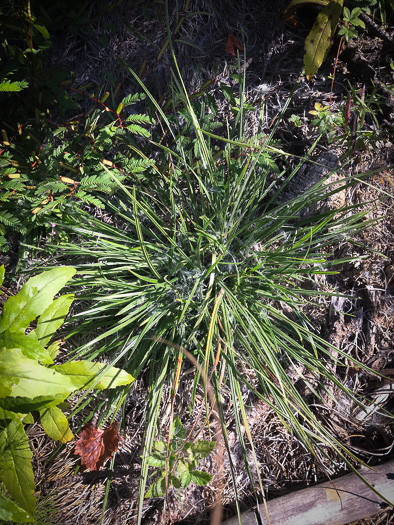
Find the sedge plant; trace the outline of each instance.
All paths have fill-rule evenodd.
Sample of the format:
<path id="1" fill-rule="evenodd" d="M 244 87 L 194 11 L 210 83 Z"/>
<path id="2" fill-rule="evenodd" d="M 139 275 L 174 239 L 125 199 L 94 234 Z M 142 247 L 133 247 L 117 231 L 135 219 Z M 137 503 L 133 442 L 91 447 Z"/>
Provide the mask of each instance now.
<path id="1" fill-rule="evenodd" d="M 240 105 L 233 128 L 221 135 L 200 124 L 207 110 L 202 103 L 197 114 L 195 100 L 192 105 L 179 74 L 175 81 L 174 105 L 176 118 L 170 121 L 147 91 L 170 137 L 166 145 L 150 142 L 157 149 L 155 169 L 133 185 L 120 181 L 117 173 L 108 166 L 102 165 L 121 190 L 106 205 L 114 220 L 113 224 L 80 211 L 62 225 L 76 240 L 62 246 L 63 253 L 78 271 L 72 284 L 81 290 L 86 308 L 75 317 L 81 321 L 70 334 L 81 334 L 91 340 L 76 350 L 79 357 L 93 359 L 104 355 L 136 377 L 146 370 L 150 379 L 139 498 L 139 523 L 145 493 L 164 385 L 178 379 L 184 355 L 179 349 L 184 347 L 210 376 L 220 413 L 222 413 L 221 387 L 226 384 L 231 394 L 237 428 L 248 472 L 247 447 L 253 447 L 241 392 L 245 385 L 274 410 L 284 425 L 315 455 L 326 455 L 327 448 L 332 449 L 353 468 L 354 455 L 318 419 L 289 376 L 289 368 L 296 371 L 298 381 L 304 382 L 320 404 L 327 395 L 333 397 L 330 383 L 359 406 L 361 401 L 332 370 L 334 364 L 340 369 L 346 354 L 323 339 L 303 309 L 312 296 L 336 294 L 334 290 L 317 290 L 315 277 L 335 273 L 335 265 L 343 262 L 330 257 L 330 247 L 342 239 L 350 242 L 356 231 L 367 226 L 365 212 L 352 205 L 328 211 L 318 203 L 354 183 L 345 176 L 332 187 L 327 177 L 300 195 L 287 200 L 283 196 L 286 185 L 312 153 L 316 143 L 291 173 L 279 172 L 275 158 L 286 156 L 273 142 L 275 130 L 288 106 L 288 100 L 269 137 L 245 137 L 242 128 L 244 124 L 243 94 L 239 95 Z M 120 407 L 129 386 L 111 404 Z M 185 120 L 191 124 L 187 138 L 181 133 Z M 240 73 L 237 84 L 243 92 L 244 78 Z M 313 215 L 302 213 L 311 206 L 317 210 Z M 249 444 L 242 438 L 241 425 L 245 428 Z M 244 373 L 245 369 L 253 372 L 254 382 Z M 196 368 L 195 386 L 201 376 Z M 224 442 L 228 432 L 223 424 Z M 230 459 L 231 475 L 235 478 Z"/>

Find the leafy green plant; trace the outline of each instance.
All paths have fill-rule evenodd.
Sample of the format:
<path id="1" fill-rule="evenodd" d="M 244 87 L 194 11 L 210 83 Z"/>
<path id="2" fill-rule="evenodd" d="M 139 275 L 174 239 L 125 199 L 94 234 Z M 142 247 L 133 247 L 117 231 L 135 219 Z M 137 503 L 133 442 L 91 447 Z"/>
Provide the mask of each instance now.
<path id="1" fill-rule="evenodd" d="M 249 428 L 240 386 L 244 384 L 276 412 L 285 426 L 295 434 L 314 455 L 325 454 L 324 447 L 332 448 L 352 468 L 353 455 L 318 419 L 291 379 L 289 370 L 294 370 L 298 381 L 305 382 L 319 403 L 324 403 L 323 393 L 330 395 L 327 384 L 332 383 L 357 405 L 362 401 L 330 370 L 334 361 L 339 369 L 346 355 L 323 339 L 303 310 L 310 296 L 336 293 L 331 288 L 316 289 L 315 276 L 335 274 L 335 265 L 343 262 L 332 258 L 330 246 L 340 238 L 351 243 L 354 232 L 366 226 L 365 212 L 351 206 L 302 215 L 302 211 L 326 198 L 352 184 L 352 179 L 344 177 L 333 186 L 325 179 L 296 197 L 286 200 L 282 192 L 308 157 L 301 159 L 299 165 L 289 173 L 274 170 L 276 157 L 286 158 L 286 153 L 273 145 L 274 129 L 269 137 L 246 139 L 234 129 L 229 132 L 230 138 L 219 136 L 202 127 L 179 77 L 178 88 L 173 96 L 174 107 L 183 106 L 188 111 L 194 132 L 183 135 L 184 116 L 179 116 L 177 125 L 172 124 L 157 104 L 156 109 L 175 144 L 157 145 L 165 159 L 157 163 L 162 167 L 161 176 L 138 181 L 132 186 L 125 185 L 112 173 L 122 191 L 107 206 L 116 218 L 117 227 L 81 212 L 61 225 L 76 238 L 61 247 L 65 257 L 77 267 L 80 277 L 73 284 L 86 290 L 81 297 L 91 305 L 78 315 L 82 322 L 72 333 L 94 334 L 92 340 L 78 349 L 77 355 L 95 357 L 102 354 L 118 360 L 135 378 L 143 370 L 149 371 L 150 383 L 139 504 L 141 512 L 164 384 L 175 372 L 176 362 L 183 357 L 174 350 L 178 344 L 192 353 L 205 371 L 210 371 L 219 407 L 223 380 L 231 391 L 237 427 L 246 465 L 250 468 L 240 425 Z M 243 373 L 252 369 L 258 386 L 254 387 Z M 239 90 L 243 90 L 243 78 L 240 74 L 238 81 Z M 112 399 L 112 403 L 122 403 L 121 397 Z"/>
<path id="2" fill-rule="evenodd" d="M 166 493 L 166 486 L 172 486 L 178 489 L 185 488 L 192 482 L 200 486 L 204 486 L 213 478 L 210 474 L 196 469 L 200 460 L 208 456 L 215 449 L 216 441 L 198 440 L 194 442 L 186 441 L 187 437 L 187 433 L 178 416 L 174 420 L 168 442 L 160 441 L 155 441 L 152 450 L 147 459 L 148 464 L 156 469 L 152 476 L 156 474 L 159 470 L 162 476 L 151 485 L 144 498 L 161 497 Z"/>
<path id="3" fill-rule="evenodd" d="M 304 55 L 304 61 L 305 73 L 308 80 L 312 78 L 317 72 L 324 61 L 334 41 L 334 38 L 338 24 L 341 20 L 341 14 L 343 9 L 342 23 L 338 33 L 347 41 L 358 36 L 357 27 L 365 28 L 365 23 L 360 17 L 361 13 L 371 14 L 370 8 L 376 5 L 377 0 L 355 0 L 347 2 L 353 9 L 344 6 L 344 0 L 291 0 L 282 12 L 282 15 L 285 20 L 291 20 L 299 8 L 310 5 L 316 5 L 323 8 L 318 15 L 314 24 L 305 40 Z M 381 13 L 385 12 L 382 0 L 379 5 Z M 390 4 L 393 9 L 393 1 L 390 0 Z"/>
<path id="4" fill-rule="evenodd" d="M 314 110 L 308 112 L 316 117 L 312 121 L 312 125 L 317 127 L 320 134 L 326 135 L 329 143 L 333 141 L 337 134 L 337 130 L 344 125 L 344 119 L 341 113 L 333 113 L 328 105 L 323 105 L 317 101 L 314 106 Z"/>
<path id="5" fill-rule="evenodd" d="M 22 522 L 33 522 L 36 501 L 34 495 L 35 485 L 31 462 L 32 456 L 24 426 L 34 422 L 31 412 L 38 411 L 43 429 L 53 439 L 65 443 L 73 438 L 67 419 L 59 407 L 72 392 L 93 388 L 101 390 L 131 384 L 134 379 L 124 371 L 104 364 L 87 361 L 74 361 L 56 365 L 53 361 L 59 350 L 59 341 L 50 343 L 55 332 L 62 324 L 74 298 L 73 294 L 66 294 L 53 300 L 53 298 L 75 273 L 76 269 L 69 267 L 59 267 L 36 276 L 28 280 L 16 296 L 9 298 L 0 317 L 0 478 L 16 504 L 0 493 L 0 519 Z M 38 317 L 36 326 L 26 333 L 30 324 Z M 0 270 L 0 281 L 4 279 L 4 265 Z"/>
<path id="6" fill-rule="evenodd" d="M 344 0 L 292 0 L 286 7 L 282 14 L 285 19 L 291 18 L 300 6 L 316 4 L 323 7 L 318 15 L 312 28 L 305 40 L 305 46 L 304 61 L 305 73 L 308 80 L 315 75 L 326 57 L 328 52 L 332 45 L 335 33 L 342 10 Z"/>
<path id="7" fill-rule="evenodd" d="M 355 27 L 360 27 L 365 29 L 365 23 L 359 17 L 361 13 L 361 8 L 355 8 L 351 11 L 346 7 L 344 7 L 343 14 L 343 26 L 339 29 L 338 34 L 344 37 L 347 43 L 353 38 L 358 37 L 358 33 Z"/>
<path id="8" fill-rule="evenodd" d="M 0 163 L 0 249 L 7 250 L 4 234 L 15 229 L 25 235 L 33 232 L 48 233 L 51 227 L 64 213 L 72 214 L 74 208 L 86 204 L 103 207 L 102 202 L 116 190 L 117 186 L 105 170 L 101 166 L 100 161 L 116 172 L 122 181 L 126 177 L 138 178 L 153 167 L 154 162 L 147 160 L 137 142 L 150 137 L 147 127 L 155 122 L 147 115 L 135 112 L 133 106 L 144 98 L 144 94 L 128 94 L 117 104 L 112 96 L 111 108 L 105 103 L 110 93 L 96 96 L 92 93 L 85 93 L 86 86 L 76 90 L 68 72 L 57 67 L 51 67 L 46 58 L 47 52 L 51 46 L 49 30 L 31 12 L 29 0 L 26 9 L 16 9 L 12 0 L 8 0 L 5 7 L 0 9 L 0 34 L 3 38 L 4 56 L 0 69 L 0 78 L 5 79 L 0 85 L 1 110 L 0 117 L 4 124 L 2 131 L 2 147 Z M 50 238 L 52 243 L 60 238 L 56 235 Z M 74 117 L 77 109 L 80 117 Z"/>

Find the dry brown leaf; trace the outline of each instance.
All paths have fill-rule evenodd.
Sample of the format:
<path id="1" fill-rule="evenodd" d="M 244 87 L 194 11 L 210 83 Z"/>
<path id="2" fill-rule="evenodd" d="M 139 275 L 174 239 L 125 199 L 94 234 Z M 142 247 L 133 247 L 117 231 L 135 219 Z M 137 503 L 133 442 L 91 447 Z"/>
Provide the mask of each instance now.
<path id="1" fill-rule="evenodd" d="M 226 45 L 226 53 L 230 54 L 234 59 L 236 55 L 235 50 L 243 51 L 243 47 L 242 44 L 238 38 L 233 35 L 233 34 L 229 33 L 229 34 Z"/>
<path id="2" fill-rule="evenodd" d="M 110 425 L 106 430 L 99 429 L 90 422 L 85 425 L 79 435 L 80 436 L 75 446 L 75 453 L 81 456 L 81 464 L 93 471 L 98 470 L 102 467 L 107 459 L 112 459 L 114 452 L 117 452 L 118 448 L 118 444 L 121 439 L 118 432 L 118 427 L 119 423 L 115 422 Z"/>

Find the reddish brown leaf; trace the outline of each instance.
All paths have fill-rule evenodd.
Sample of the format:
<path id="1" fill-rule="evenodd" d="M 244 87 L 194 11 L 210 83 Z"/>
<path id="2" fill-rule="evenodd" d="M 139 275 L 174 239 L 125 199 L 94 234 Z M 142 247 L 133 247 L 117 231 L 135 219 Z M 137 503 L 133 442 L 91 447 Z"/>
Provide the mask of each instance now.
<path id="1" fill-rule="evenodd" d="M 226 53 L 230 54 L 233 57 L 237 56 L 236 55 L 235 50 L 243 51 L 243 47 L 241 43 L 238 38 L 233 35 L 233 34 L 229 33 L 229 34 L 226 45 Z"/>
<path id="2" fill-rule="evenodd" d="M 92 471 L 99 470 L 107 459 L 112 459 L 113 453 L 118 450 L 118 444 L 121 438 L 118 433 L 118 427 L 119 423 L 115 422 L 105 430 L 99 429 L 91 423 L 87 423 L 80 433 L 79 438 L 75 446 L 75 453 L 81 456 L 81 464 L 88 468 Z"/>

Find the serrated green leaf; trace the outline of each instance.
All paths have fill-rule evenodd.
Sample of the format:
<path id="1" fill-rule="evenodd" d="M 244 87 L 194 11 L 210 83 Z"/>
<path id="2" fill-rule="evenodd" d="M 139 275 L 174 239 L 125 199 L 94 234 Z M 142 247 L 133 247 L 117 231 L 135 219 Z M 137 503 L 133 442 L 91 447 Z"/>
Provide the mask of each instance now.
<path id="1" fill-rule="evenodd" d="M 0 92 L 18 92 L 28 87 L 29 83 L 25 81 L 15 81 L 13 82 L 7 79 L 0 81 Z"/>
<path id="2" fill-rule="evenodd" d="M 190 450 L 196 455 L 197 455 L 201 458 L 207 457 L 214 449 L 216 445 L 216 441 L 209 441 L 199 440 L 191 445 Z"/>
<path id="3" fill-rule="evenodd" d="M 181 421 L 177 415 L 174 420 L 172 426 L 171 438 L 184 439 L 186 438 L 187 434 L 187 433 Z"/>
<path id="4" fill-rule="evenodd" d="M 54 368 L 49 368 L 42 366 L 35 361 L 24 356 L 22 352 L 19 348 L 10 349 L 0 348 L 0 397 L 10 396 L 11 397 L 26 397 L 31 399 L 38 396 L 56 396 L 60 394 L 64 394 L 64 399 L 69 394 L 78 388 L 73 381 L 69 377 L 57 372 Z M 4 389 L 1 385 L 5 385 Z"/>
<path id="5" fill-rule="evenodd" d="M 180 479 L 180 483 L 182 488 L 186 488 L 190 483 L 192 480 L 192 478 L 190 472 L 187 470 L 183 472 Z"/>
<path id="6" fill-rule="evenodd" d="M 96 363 L 89 361 L 74 361 L 53 367 L 58 373 L 63 374 L 71 380 L 77 388 L 87 388 L 92 387 L 96 379 L 97 375 L 105 369 L 107 365 L 103 363 Z M 115 367 L 112 367 L 104 374 L 93 388 L 101 390 L 108 388 L 113 388 L 131 383 L 135 380 L 131 375 L 124 371 Z"/>
<path id="7" fill-rule="evenodd" d="M 0 268 L 0 285 L 4 284 L 3 283 L 5 271 L 5 268 L 3 264 Z"/>
<path id="8" fill-rule="evenodd" d="M 56 441 L 59 441 L 63 443 L 67 443 L 69 441 L 74 438 L 74 436 L 70 429 L 68 421 L 66 417 L 63 413 L 58 407 L 54 406 L 40 411 L 40 415 L 41 423 L 45 431 L 49 437 Z"/>
<path id="9" fill-rule="evenodd" d="M 160 497 L 164 496 L 165 492 L 166 482 L 165 483 L 165 478 L 161 478 L 153 484 L 151 486 L 145 495 L 145 498 L 153 498 Z"/>
<path id="10" fill-rule="evenodd" d="M 16 296 L 10 297 L 4 306 L 2 314 L 0 318 L 0 332 L 10 329 L 14 331 L 24 331 L 29 326 L 30 322 L 43 313 L 51 303 L 54 297 L 67 282 L 77 271 L 71 267 L 60 267 L 40 274 L 30 279 L 25 284 Z"/>
<path id="11" fill-rule="evenodd" d="M 343 0 L 331 0 L 327 6 L 319 13 L 313 26 L 305 41 L 305 50 L 304 59 L 305 73 L 308 80 L 315 75 L 323 62 L 332 44 L 334 35 L 342 8 Z"/>
<path id="12" fill-rule="evenodd" d="M 62 325 L 72 303 L 74 299 L 74 294 L 66 294 L 53 301 L 38 319 L 36 331 L 37 339 L 42 346 L 46 346 L 58 328 Z"/>
<path id="13" fill-rule="evenodd" d="M 0 427 L 3 428 L 8 424 L 7 420 L 13 420 L 13 419 L 21 421 L 26 424 L 33 424 L 34 420 L 33 416 L 29 413 L 29 414 L 14 411 L 6 410 L 2 407 L 1 406 L 0 415 Z"/>
<path id="14" fill-rule="evenodd" d="M 33 516 L 36 502 L 34 495 L 35 487 L 33 471 L 31 465 L 32 453 L 29 447 L 28 439 L 25 433 L 22 421 L 12 420 L 0 433 L 0 447 L 1 453 L 0 474 L 0 478 L 9 493 L 16 502 L 26 510 L 29 516 Z"/>
<path id="15" fill-rule="evenodd" d="M 195 470 L 190 473 L 192 481 L 199 486 L 204 486 L 211 481 L 212 477 L 211 475 L 205 472 Z"/>
<path id="16" fill-rule="evenodd" d="M 5 497 L 0 493 L 0 519 L 7 521 L 13 521 L 19 523 L 30 523 L 34 522 L 34 517 L 29 515 L 26 510 L 24 510 L 17 505 L 13 502 Z"/>
<path id="17" fill-rule="evenodd" d="M 14 348 L 20 348 L 24 356 L 39 361 L 44 364 L 53 364 L 53 361 L 47 349 L 40 345 L 37 340 L 36 335 L 34 331 L 30 332 L 27 336 L 22 333 L 16 333 L 11 330 L 6 330 L 0 334 L 0 347 L 11 349 Z"/>

